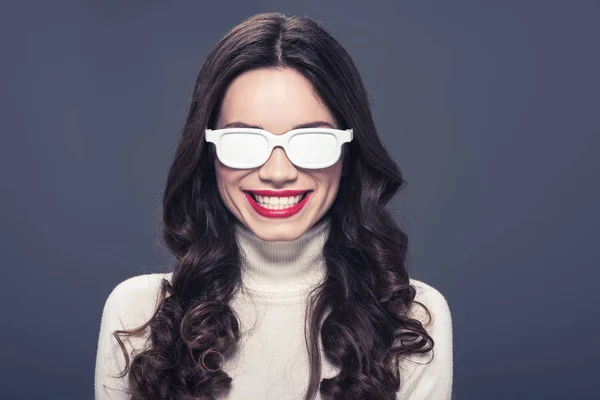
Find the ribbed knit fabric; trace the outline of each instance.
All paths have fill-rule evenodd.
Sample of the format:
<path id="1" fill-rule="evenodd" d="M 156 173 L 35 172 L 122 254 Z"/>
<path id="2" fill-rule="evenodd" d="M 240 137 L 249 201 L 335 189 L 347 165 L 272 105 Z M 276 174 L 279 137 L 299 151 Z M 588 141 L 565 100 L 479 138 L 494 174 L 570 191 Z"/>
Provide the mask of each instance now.
<path id="1" fill-rule="evenodd" d="M 236 225 L 236 237 L 242 251 L 242 274 L 243 290 L 237 293 L 230 304 L 240 321 L 241 338 L 236 353 L 223 364 L 223 370 L 233 378 L 231 390 L 220 398 L 230 400 L 302 400 L 307 387 L 309 367 L 304 334 L 304 326 L 307 294 L 325 278 L 326 269 L 321 251 L 330 231 L 329 220 L 324 220 L 311 228 L 298 239 L 290 242 L 267 242 L 260 239 L 241 224 Z M 103 310 L 96 363 L 95 390 L 97 400 L 115 399 L 126 400 L 127 379 L 112 378 L 124 367 L 123 354 L 111 334 L 116 329 L 130 329 L 146 322 L 154 312 L 161 279 L 171 279 L 171 274 L 148 274 L 131 278 L 119 284 L 110 294 Z M 452 359 L 452 328 L 449 308 L 443 296 L 434 288 L 420 281 L 410 280 L 417 289 L 417 300 L 425 304 L 435 317 L 428 329 L 435 341 L 435 358 L 429 363 L 432 354 L 412 356 L 401 365 L 402 384 L 396 398 L 412 400 L 450 400 L 453 370 Z M 128 352 L 138 351 L 148 344 L 144 338 L 132 338 L 124 341 Z M 334 376 L 339 370 L 330 364 L 321 352 L 322 364 L 322 378 Z M 426 321 L 425 314 L 415 308 L 413 317 Z M 318 394 L 316 400 L 322 399 Z"/>
<path id="2" fill-rule="evenodd" d="M 259 239 L 256 235 L 243 225 L 238 223 L 236 227 L 236 236 L 243 254 L 242 267 L 242 282 L 246 290 L 262 298 L 271 300 L 292 298 L 304 295 L 324 280 L 326 269 L 322 254 L 323 247 L 328 237 L 330 224 L 328 220 L 321 220 L 296 240 L 269 242 Z"/>

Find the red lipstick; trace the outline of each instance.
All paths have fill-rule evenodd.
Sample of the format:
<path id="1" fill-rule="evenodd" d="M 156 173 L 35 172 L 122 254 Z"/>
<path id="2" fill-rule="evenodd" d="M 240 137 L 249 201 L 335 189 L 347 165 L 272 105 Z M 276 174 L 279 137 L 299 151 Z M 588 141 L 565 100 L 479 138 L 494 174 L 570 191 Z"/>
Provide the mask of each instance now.
<path id="1" fill-rule="evenodd" d="M 312 191 L 309 191 L 307 195 L 296 205 L 283 209 L 270 209 L 263 207 L 255 201 L 251 194 L 245 191 L 244 194 L 252 207 L 259 215 L 270 218 L 287 218 L 299 213 L 309 200 L 312 195 Z M 251 191 L 252 193 L 263 196 L 282 197 L 287 197 L 299 195 L 306 193 L 308 191 L 288 190 L 279 191 L 267 190 L 259 190 L 255 191 Z"/>

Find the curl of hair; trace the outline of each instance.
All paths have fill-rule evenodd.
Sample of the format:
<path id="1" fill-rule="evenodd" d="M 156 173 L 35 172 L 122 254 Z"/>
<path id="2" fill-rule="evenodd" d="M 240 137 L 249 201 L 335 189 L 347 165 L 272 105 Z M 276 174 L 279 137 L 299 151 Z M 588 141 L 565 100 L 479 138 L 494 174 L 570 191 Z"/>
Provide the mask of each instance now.
<path id="1" fill-rule="evenodd" d="M 216 184 L 213 150 L 204 143 L 204 129 L 214 126 L 228 84 L 243 72 L 256 68 L 294 68 L 312 83 L 316 94 L 332 112 L 341 129 L 353 128 L 354 140 L 345 146 L 342 176 L 337 197 L 327 213 L 331 227 L 323 252 L 327 270 L 326 279 L 310 296 L 305 335 L 310 362 L 309 383 L 305 399 L 313 399 L 319 390 L 323 399 L 395 399 L 400 385 L 399 359 L 412 354 L 429 352 L 435 344 L 421 322 L 409 316 L 415 303 L 428 310 L 415 300 L 416 290 L 409 283 L 406 261 L 408 238 L 395 222 L 385 207 L 405 184 L 401 172 L 382 145 L 377 135 L 364 84 L 350 56 L 318 23 L 309 18 L 270 13 L 250 17 L 225 35 L 205 60 L 198 75 L 189 111 L 169 173 L 163 200 L 164 239 L 176 262 L 171 282 L 163 281 L 157 310 L 148 322 L 138 329 L 114 332 L 127 359 L 121 377 L 128 376 L 130 398 L 149 400 L 213 399 L 231 386 L 231 378 L 221 369 L 225 360 L 235 353 L 240 334 L 239 319 L 229 304 L 241 284 L 241 257 L 234 231 L 235 218 L 221 201 Z M 119 337 L 145 334 L 149 328 L 150 346 L 130 359 Z M 318 339 L 322 344 L 325 357 L 340 369 L 333 378 L 322 379 Z"/>

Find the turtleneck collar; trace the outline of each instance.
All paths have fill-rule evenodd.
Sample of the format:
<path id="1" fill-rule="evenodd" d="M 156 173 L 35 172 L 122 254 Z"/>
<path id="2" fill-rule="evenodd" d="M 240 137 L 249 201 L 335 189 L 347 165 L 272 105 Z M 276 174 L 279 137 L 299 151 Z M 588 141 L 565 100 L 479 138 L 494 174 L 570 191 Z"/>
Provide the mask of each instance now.
<path id="1" fill-rule="evenodd" d="M 322 282 L 325 276 L 326 269 L 322 251 L 329 234 L 330 226 L 330 220 L 326 218 L 314 225 L 299 238 L 292 241 L 282 241 L 268 242 L 259 238 L 241 223 L 236 223 L 236 235 L 242 255 L 242 281 L 244 289 L 266 296 L 284 297 L 306 293 Z"/>

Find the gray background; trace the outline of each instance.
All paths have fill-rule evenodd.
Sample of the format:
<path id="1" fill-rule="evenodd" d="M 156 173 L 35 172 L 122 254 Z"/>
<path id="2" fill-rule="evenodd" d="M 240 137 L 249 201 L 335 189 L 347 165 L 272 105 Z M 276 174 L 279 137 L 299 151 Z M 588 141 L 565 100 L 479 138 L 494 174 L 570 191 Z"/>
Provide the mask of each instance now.
<path id="1" fill-rule="evenodd" d="M 369 88 L 379 133 L 408 180 L 409 189 L 392 204 L 399 221 L 410 235 L 411 275 L 432 284 L 446 296 L 452 310 L 455 339 L 454 399 L 590 399 L 597 383 L 599 352 L 598 270 L 599 136 L 600 6 L 594 1 L 363 1 L 359 2 L 277 1 L 54 1 L 3 2 L 0 11 L 1 85 L 0 200 L 2 268 L 0 314 L 0 399 L 92 399 L 95 353 L 102 305 L 115 284 L 133 275 L 163 270 L 170 259 L 160 244 L 159 229 L 161 193 L 199 65 L 220 36 L 243 19 L 258 12 L 281 11 L 317 18 L 351 52 Z"/>

